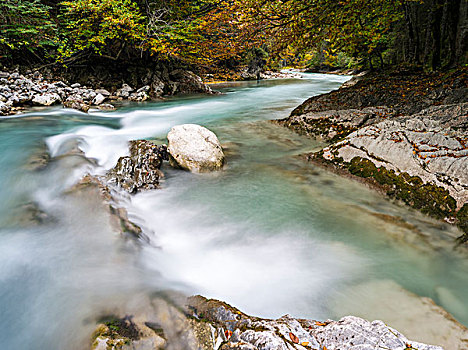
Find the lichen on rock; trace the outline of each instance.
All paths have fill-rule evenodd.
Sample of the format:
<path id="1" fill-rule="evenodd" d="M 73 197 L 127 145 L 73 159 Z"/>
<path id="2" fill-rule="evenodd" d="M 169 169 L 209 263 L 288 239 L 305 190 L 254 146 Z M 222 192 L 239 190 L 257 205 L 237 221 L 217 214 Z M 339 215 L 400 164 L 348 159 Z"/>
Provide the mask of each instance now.
<path id="1" fill-rule="evenodd" d="M 135 193 L 140 190 L 153 189 L 158 188 L 160 181 L 164 176 L 160 169 L 163 160 L 167 159 L 167 150 L 166 145 L 158 146 L 150 141 L 145 140 L 129 141 L 130 155 L 119 158 L 116 166 L 109 172 L 107 177 L 108 181 L 121 187 L 130 193 Z"/>

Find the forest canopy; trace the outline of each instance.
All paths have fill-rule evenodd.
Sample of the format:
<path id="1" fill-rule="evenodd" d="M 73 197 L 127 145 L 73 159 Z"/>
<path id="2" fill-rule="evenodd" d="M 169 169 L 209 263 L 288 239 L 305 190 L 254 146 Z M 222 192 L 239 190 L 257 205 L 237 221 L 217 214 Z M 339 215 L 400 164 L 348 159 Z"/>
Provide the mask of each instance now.
<path id="1" fill-rule="evenodd" d="M 432 69 L 467 63 L 467 0 L 213 0 L 78 0 L 70 1 L 48 0 L 8 0 L 0 3 L 0 56 L 3 63 L 43 63 L 55 62 L 66 65 L 81 60 L 91 60 L 95 57 L 119 60 L 179 59 L 190 63 L 203 65 L 236 64 L 260 57 L 273 66 L 301 64 L 357 65 L 370 67 L 401 63 L 420 64 Z"/>

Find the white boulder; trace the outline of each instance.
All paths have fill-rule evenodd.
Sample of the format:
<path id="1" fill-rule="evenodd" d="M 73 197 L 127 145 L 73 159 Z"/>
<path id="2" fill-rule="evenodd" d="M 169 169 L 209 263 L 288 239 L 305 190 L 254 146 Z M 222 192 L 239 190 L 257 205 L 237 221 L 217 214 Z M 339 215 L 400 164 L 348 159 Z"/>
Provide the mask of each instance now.
<path id="1" fill-rule="evenodd" d="M 0 101 L 0 115 L 6 115 L 10 112 L 11 108 L 11 106 L 10 106 L 6 103 Z"/>
<path id="2" fill-rule="evenodd" d="M 105 101 L 106 97 L 100 93 L 98 93 L 94 98 L 92 101 L 92 104 L 96 105 L 100 105 Z"/>
<path id="3" fill-rule="evenodd" d="M 46 93 L 39 95 L 35 95 L 33 99 L 32 100 L 33 104 L 37 105 L 41 105 L 48 106 L 61 102 L 61 100 L 60 96 L 56 93 Z"/>
<path id="4" fill-rule="evenodd" d="M 130 93 L 134 91 L 134 89 L 130 86 L 129 85 L 124 83 L 122 86 L 122 88 L 117 91 L 116 94 L 118 97 L 127 98 L 129 97 Z"/>
<path id="5" fill-rule="evenodd" d="M 219 141 L 215 134 L 206 128 L 195 124 L 185 124 L 174 126 L 168 134 L 168 152 L 170 156 L 171 165 L 179 167 L 196 173 L 212 171 L 221 169 L 225 160 L 225 156 Z"/>

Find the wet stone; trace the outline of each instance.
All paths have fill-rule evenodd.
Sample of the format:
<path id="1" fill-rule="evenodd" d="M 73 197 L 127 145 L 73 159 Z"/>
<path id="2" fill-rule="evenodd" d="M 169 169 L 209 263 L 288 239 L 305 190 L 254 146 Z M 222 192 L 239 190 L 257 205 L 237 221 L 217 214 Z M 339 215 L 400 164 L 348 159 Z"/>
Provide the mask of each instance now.
<path id="1" fill-rule="evenodd" d="M 108 182 L 119 186 L 130 193 L 135 193 L 140 190 L 155 189 L 159 187 L 159 182 L 164 176 L 160 169 L 163 160 L 167 160 L 167 147 L 164 145 L 158 146 L 150 141 L 142 140 L 130 141 L 129 146 L 130 152 L 129 156 L 119 158 L 117 164 L 109 173 L 107 177 Z"/>

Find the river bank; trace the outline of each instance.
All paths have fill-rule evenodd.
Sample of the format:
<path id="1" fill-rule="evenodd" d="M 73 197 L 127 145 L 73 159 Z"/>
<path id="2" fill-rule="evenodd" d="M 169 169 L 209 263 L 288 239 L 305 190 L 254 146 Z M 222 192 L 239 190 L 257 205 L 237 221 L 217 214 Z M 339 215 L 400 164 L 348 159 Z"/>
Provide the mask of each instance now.
<path id="1" fill-rule="evenodd" d="M 91 109 L 102 110 L 112 110 L 123 101 L 140 102 L 162 99 L 177 95 L 192 94 L 212 94 L 216 92 L 211 89 L 209 85 L 220 83 L 220 77 L 209 74 L 204 74 L 204 81 L 197 75 L 190 71 L 179 69 L 163 74 L 158 71 L 154 72 L 136 72 L 120 75 L 107 69 L 101 69 L 101 74 L 95 72 L 93 77 L 90 72 L 81 71 L 74 74 L 57 73 L 47 72 L 43 75 L 37 71 L 33 73 L 5 72 L 0 70 L 0 116 L 7 116 L 23 112 L 32 107 L 62 104 L 66 108 L 70 108 L 87 112 Z M 266 71 L 260 74 L 261 80 L 272 79 L 300 79 L 302 74 L 287 71 L 281 72 Z M 229 76 L 230 80 L 243 81 L 256 78 L 242 71 L 237 75 Z M 74 83 L 68 83 L 66 77 L 73 79 Z M 134 74 L 146 74 L 146 79 Z M 132 85 L 127 84 L 126 81 L 133 81 Z M 83 83 L 76 82 L 78 80 Z"/>
<path id="2" fill-rule="evenodd" d="M 362 179 L 391 197 L 396 199 L 431 216 L 458 226 L 464 234 L 458 238 L 459 244 L 468 240 L 468 149 L 466 145 L 468 138 L 467 116 L 468 112 L 468 72 L 466 68 L 443 73 L 429 74 L 411 71 L 396 71 L 355 77 L 343 85 L 340 89 L 327 94 L 310 98 L 294 110 L 289 117 L 277 122 L 301 134 L 322 139 L 330 144 L 320 151 L 307 154 L 306 159 L 344 174 Z"/>
<path id="3" fill-rule="evenodd" d="M 200 77 L 190 71 L 176 69 L 167 74 L 165 79 L 160 78 L 156 73 L 152 73 L 144 82 L 138 80 L 133 87 L 126 83 L 124 77 L 120 80 L 114 77 L 112 86 L 107 83 L 107 89 L 103 87 L 104 83 L 100 80 L 86 80 L 86 84 L 90 83 L 96 87 L 82 86 L 79 82 L 69 83 L 63 79 L 62 74 L 55 75 L 48 72 L 45 77 L 40 72 L 21 74 L 17 72 L 0 72 L 0 115 L 10 115 L 15 114 L 33 106 L 49 106 L 61 104 L 66 108 L 71 108 L 87 112 L 92 108 L 100 110 L 110 110 L 115 109 L 114 104 L 123 101 L 143 102 L 152 99 L 157 99 L 178 94 L 190 94 L 201 93 L 212 94 L 213 92 L 209 86 L 203 83 Z M 132 76 L 128 74 L 127 79 L 135 80 Z"/>
<path id="4" fill-rule="evenodd" d="M 168 303 L 183 311 L 186 301 L 167 297 L 167 290 L 226 301 L 246 314 L 270 320 L 288 313 L 299 319 L 324 320 L 353 315 L 369 320 L 380 319 L 415 342 L 443 345 L 460 338 L 453 333 L 460 327 L 432 309 L 436 306 L 420 296 L 429 297 L 466 325 L 463 297 L 467 287 L 465 256 L 442 239 L 434 246 L 427 241 L 427 235 L 442 236 L 452 228 L 387 201 L 360 185 L 305 163 L 293 156 L 324 148 L 323 142 L 300 136 L 267 120 L 287 116 L 292 109 L 312 94 L 325 93 L 340 86 L 348 78 L 328 75 L 305 75 L 303 79 L 235 83 L 222 88 L 223 94 L 169 99 L 162 103 L 129 104 L 110 112 L 91 111 L 86 114 L 57 106 L 1 120 L 0 139 L 3 150 L 0 191 L 7 200 L 1 203 L 0 272 L 5 281 L 0 294 L 3 318 L 0 334 L 7 348 L 40 349 L 82 349 L 90 345 L 90 336 L 100 322 L 114 330 L 130 318 L 139 326 L 147 322 L 160 333 L 161 327 L 150 323 L 176 312 Z M 129 191 L 111 191 L 115 209 L 102 202 L 99 186 L 85 182 L 73 188 L 86 173 L 103 177 L 118 163 L 137 174 L 128 141 L 150 139 L 157 145 L 163 144 L 170 127 L 186 123 L 202 124 L 215 131 L 226 151 L 227 163 L 223 171 L 207 174 L 192 174 L 169 167 L 166 162 L 143 177 L 135 176 L 128 184 Z M 37 157 L 30 163 L 38 165 L 24 168 L 31 153 L 45 140 L 50 157 Z M 174 340 L 185 338 L 169 323 L 164 330 L 165 337 Z M 148 188 L 160 187 L 130 195 L 143 178 L 150 180 Z M 287 344 L 293 346 L 295 338 L 286 333 Z M 161 307 L 153 314 L 150 300 Z M 259 329 L 245 329 L 256 337 Z M 304 342 L 302 333 L 290 332 Z M 162 293 L 165 302 L 153 297 Z M 23 220 L 27 214 L 35 220 Z"/>
<path id="5" fill-rule="evenodd" d="M 426 330 L 416 337 L 439 344 L 443 347 L 429 345 L 409 340 L 405 336 L 381 321 L 370 322 L 358 317 L 348 316 L 336 321 L 329 320 L 297 319 L 287 315 L 275 320 L 250 316 L 224 302 L 196 296 L 187 299 L 182 295 L 168 291 L 138 301 L 139 306 L 130 313 L 128 309 L 98 318 L 98 324 L 92 336 L 92 350 L 98 350 L 111 348 L 136 350 L 173 348 L 180 349 L 201 349 L 205 350 L 232 349 L 259 350 L 264 348 L 305 350 L 310 349 L 359 347 L 372 350 L 377 346 L 393 349 L 416 349 L 420 350 L 463 349 L 464 343 L 468 338 L 468 330 L 429 298 L 421 298 L 406 291 L 392 281 L 381 281 L 388 293 L 393 293 L 393 298 L 398 299 L 405 295 L 405 303 L 411 306 L 413 317 L 424 317 L 436 328 L 428 334 Z M 167 159 L 167 148 L 148 141 L 130 141 L 129 146 L 130 156 L 120 158 L 115 168 L 110 170 L 106 175 L 97 177 L 88 175 L 73 188 L 69 193 L 86 191 L 90 195 L 94 192 L 108 209 L 114 227 L 122 236 L 145 241 L 149 239 L 142 228 L 130 219 L 125 204 L 121 199 L 128 192 L 134 194 L 138 191 L 153 190 L 159 188 L 159 180 L 165 176 L 160 170 L 162 162 Z M 394 311 L 397 318 L 399 311 Z"/>

